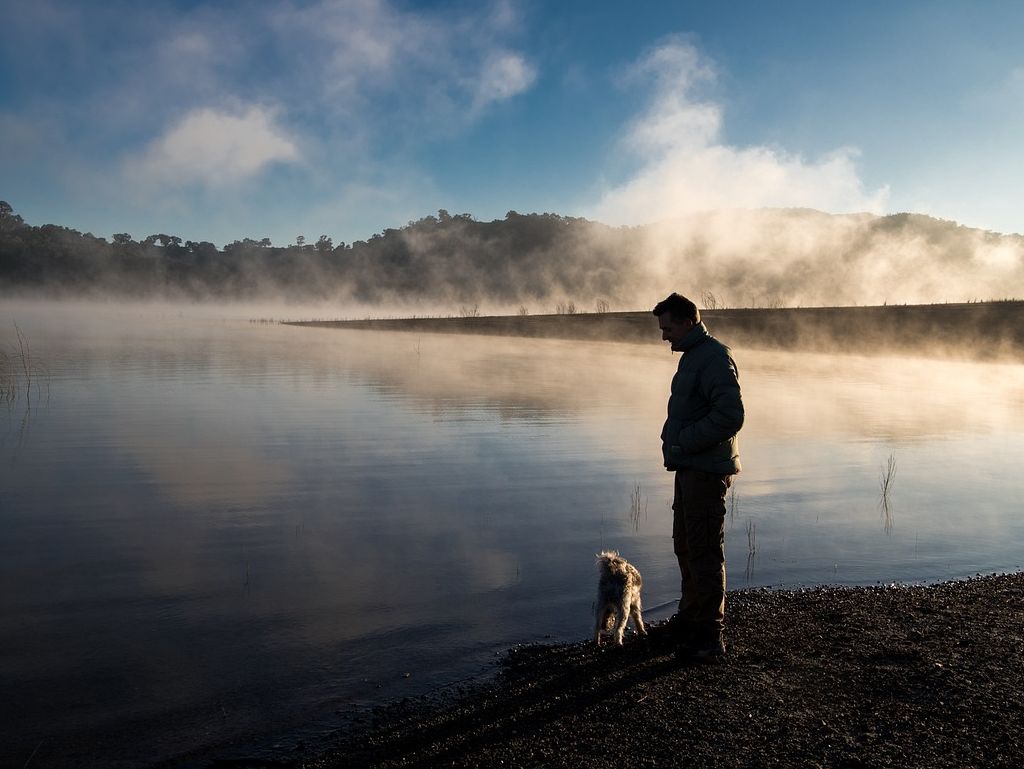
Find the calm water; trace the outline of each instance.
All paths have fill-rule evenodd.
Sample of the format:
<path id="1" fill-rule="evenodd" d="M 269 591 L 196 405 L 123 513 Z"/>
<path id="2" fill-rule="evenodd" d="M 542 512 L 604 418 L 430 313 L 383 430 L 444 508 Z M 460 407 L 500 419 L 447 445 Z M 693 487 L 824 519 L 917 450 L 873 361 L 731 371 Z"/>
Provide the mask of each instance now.
<path id="1" fill-rule="evenodd" d="M 485 670 L 500 650 L 518 642 L 583 639 L 590 630 L 595 551 L 616 547 L 642 569 L 653 620 L 669 615 L 679 584 L 670 539 L 671 476 L 660 468 L 658 436 L 675 357 L 664 347 L 358 332 L 259 325 L 162 310 L 0 312 L 0 338 L 9 346 L 16 318 L 50 372 L 48 390 L 0 415 L 0 766 L 136 766 L 255 734 L 310 736 L 365 703 L 423 692 Z M 740 438 L 745 468 L 730 499 L 727 545 L 731 587 L 934 580 L 1023 568 L 1024 367 L 888 357 L 837 357 L 736 350 L 749 418 Z M 881 507 L 880 477 L 890 457 L 896 462 L 888 516 Z M 639 483 L 640 516 L 629 513 Z"/>

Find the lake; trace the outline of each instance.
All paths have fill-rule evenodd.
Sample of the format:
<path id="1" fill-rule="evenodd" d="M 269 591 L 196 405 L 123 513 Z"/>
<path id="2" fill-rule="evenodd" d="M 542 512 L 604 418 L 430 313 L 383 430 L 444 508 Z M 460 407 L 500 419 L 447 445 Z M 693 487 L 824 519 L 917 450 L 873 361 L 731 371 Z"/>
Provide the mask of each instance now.
<path id="1" fill-rule="evenodd" d="M 671 476 L 661 468 L 658 438 L 676 358 L 666 346 L 333 330 L 250 323 L 238 309 L 11 305 L 0 311 L 0 338 L 10 352 L 16 320 L 48 374 L 32 394 L 0 409 L 0 718 L 0 765 L 125 767 L 253 750 L 284 752 L 319 738 L 355 711 L 385 700 L 428 692 L 485 673 L 503 650 L 517 643 L 585 640 L 591 631 L 596 551 L 617 548 L 642 570 L 650 619 L 669 617 L 680 587 L 670 539 Z M 755 351 L 736 349 L 748 418 L 739 440 L 744 468 L 728 501 L 727 542 L 730 588 L 933 581 L 1023 568 L 1024 365 Z M 892 463 L 891 488 L 883 500 L 880 483 Z"/>

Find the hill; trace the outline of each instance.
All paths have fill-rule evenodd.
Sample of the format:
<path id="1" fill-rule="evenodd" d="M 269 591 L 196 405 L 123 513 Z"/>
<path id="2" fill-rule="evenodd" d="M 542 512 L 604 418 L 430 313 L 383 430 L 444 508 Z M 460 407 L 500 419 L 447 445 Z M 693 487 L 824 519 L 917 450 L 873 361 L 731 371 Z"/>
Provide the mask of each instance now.
<path id="1" fill-rule="evenodd" d="M 268 239 L 244 238 L 222 247 L 160 233 L 137 241 L 124 232 L 106 239 L 53 224 L 31 226 L 0 200 L 0 291 L 9 294 L 227 299 L 281 299 L 291 302 L 330 302 L 345 306 L 385 306 L 476 314 L 481 307 L 490 312 L 551 312 L 558 305 L 583 309 L 647 306 L 652 298 L 674 289 L 690 294 L 706 308 L 806 306 L 967 301 L 1024 296 L 1024 238 L 979 230 L 921 215 L 835 215 L 804 209 L 715 211 L 639 227 L 615 228 L 581 218 L 509 212 L 504 219 L 481 223 L 468 214 L 449 215 L 445 210 L 348 245 L 322 235 L 316 242 L 275 247 Z"/>

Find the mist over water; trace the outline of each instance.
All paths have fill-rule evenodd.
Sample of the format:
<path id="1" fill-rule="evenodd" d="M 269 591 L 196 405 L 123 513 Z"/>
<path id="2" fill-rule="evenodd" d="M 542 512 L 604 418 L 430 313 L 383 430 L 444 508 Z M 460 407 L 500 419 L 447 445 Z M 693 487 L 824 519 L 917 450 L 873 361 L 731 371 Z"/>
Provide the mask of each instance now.
<path id="1" fill-rule="evenodd" d="M 50 398 L 0 412 L 0 675 L 6 694 L 0 717 L 14 737 L 0 749 L 0 763 L 21 766 L 39 744 L 32 766 L 134 765 L 274 729 L 306 738 L 365 703 L 422 692 L 486 670 L 497 652 L 517 642 L 587 638 L 594 585 L 593 554 L 616 547 L 641 568 L 652 620 L 668 616 L 679 585 L 670 537 L 671 478 L 661 467 L 658 439 L 675 358 L 664 346 L 346 331 L 251 324 L 232 309 L 141 305 L 101 309 L 19 305 L 16 318 L 50 372 Z M 740 441 L 744 467 L 729 501 L 727 548 L 731 587 L 944 579 L 1022 567 L 1021 481 L 1006 470 L 1024 460 L 1024 367 L 900 356 L 845 356 L 736 349 L 748 416 Z M 880 505 L 880 476 L 891 456 L 897 464 L 886 518 Z M 639 482 L 643 512 L 633 525 L 629 496 Z M 756 554 L 748 556 L 747 523 L 756 524 Z"/>
<path id="2" fill-rule="evenodd" d="M 327 318 L 390 314 L 548 314 L 571 304 L 579 311 L 644 309 L 673 288 L 689 295 L 706 308 L 831 306 L 963 302 L 1024 298 L 1024 237 L 978 230 L 921 215 L 828 214 L 809 209 L 756 208 L 693 212 L 634 227 L 614 227 L 580 218 L 508 212 L 504 219 L 482 223 L 468 214 L 427 216 L 364 241 L 334 246 L 326 235 L 315 245 L 272 246 L 269 239 L 244 238 L 222 248 L 167 235 L 116 243 L 51 226 L 35 227 L 8 213 L 11 224 L 0 228 L 0 288 L 6 296 L 55 296 L 96 301 L 159 298 L 170 301 L 260 302 L 291 306 L 319 305 Z"/>

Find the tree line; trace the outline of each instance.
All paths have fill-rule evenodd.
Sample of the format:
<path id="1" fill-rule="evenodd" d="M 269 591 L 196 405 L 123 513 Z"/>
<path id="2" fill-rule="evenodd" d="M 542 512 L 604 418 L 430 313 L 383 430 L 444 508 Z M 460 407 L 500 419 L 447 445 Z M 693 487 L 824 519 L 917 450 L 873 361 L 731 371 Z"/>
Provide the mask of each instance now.
<path id="1" fill-rule="evenodd" d="M 566 313 L 575 308 L 631 308 L 673 288 L 689 292 L 706 308 L 943 302 L 1018 297 L 1024 294 L 1024 236 L 993 233 L 918 214 L 829 214 L 809 209 L 766 209 L 699 213 L 679 220 L 636 227 L 612 227 L 582 218 L 509 211 L 503 219 L 483 222 L 466 213 L 453 215 L 444 210 L 362 241 L 335 244 L 326 234 L 311 242 L 300 236 L 291 246 L 274 246 L 269 238 L 243 238 L 221 247 L 160 232 L 138 240 L 123 232 L 106 239 L 53 224 L 34 226 L 25 222 L 8 203 L 0 200 L 0 293 L 208 299 L 273 299 L 391 304 L 420 303 L 479 312 L 479 306 L 542 307 Z"/>
<path id="2" fill-rule="evenodd" d="M 242 238 L 222 247 L 159 232 L 136 241 L 127 233 L 114 234 L 109 240 L 55 224 L 30 225 L 5 201 L 0 201 L 0 290 L 63 295 L 114 295 L 127 297 L 236 298 L 280 297 L 298 300 L 346 298 L 365 303 L 418 300 L 460 302 L 516 302 L 565 297 L 616 297 L 624 287 L 624 273 L 633 271 L 627 232 L 582 219 L 548 214 L 521 215 L 511 210 L 502 221 L 480 222 L 468 214 L 451 215 L 445 209 L 398 229 L 387 229 L 365 241 L 336 244 L 326 234 L 311 242 L 300 236 L 289 246 L 274 246 L 269 238 Z"/>

